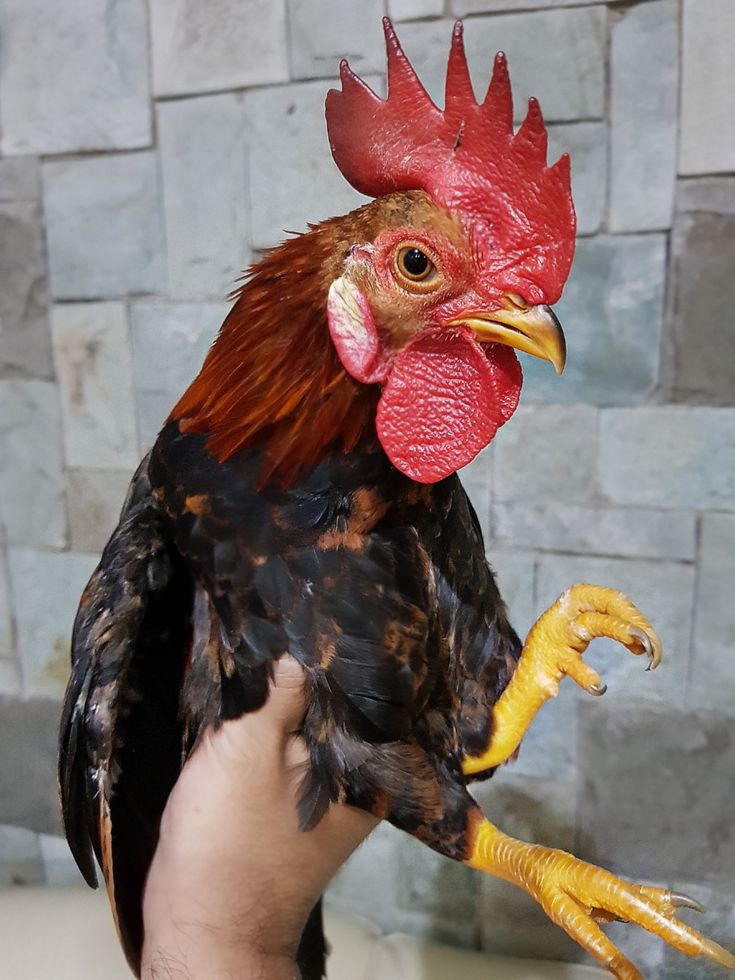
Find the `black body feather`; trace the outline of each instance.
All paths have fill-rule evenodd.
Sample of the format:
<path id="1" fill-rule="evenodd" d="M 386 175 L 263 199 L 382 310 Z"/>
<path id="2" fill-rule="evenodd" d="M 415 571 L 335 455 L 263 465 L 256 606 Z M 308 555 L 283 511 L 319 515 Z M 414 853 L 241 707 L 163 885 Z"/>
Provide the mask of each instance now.
<path id="1" fill-rule="evenodd" d="M 62 725 L 60 776 L 65 824 L 72 850 L 87 881 L 95 880 L 90 847 L 104 867 L 123 943 L 133 969 L 139 970 L 142 938 L 141 895 L 166 799 L 186 756 L 206 727 L 258 708 L 266 701 L 272 661 L 289 651 L 306 669 L 310 696 L 302 731 L 312 760 L 299 800 L 300 824 L 306 830 L 316 824 L 332 801 L 347 801 L 383 816 L 453 857 L 461 854 L 468 797 L 460 763 L 462 753 L 488 744 L 491 706 L 508 682 L 520 649 L 486 560 L 479 525 L 457 476 L 428 487 L 414 483 L 394 469 L 377 443 L 369 439 L 350 455 L 330 454 L 288 491 L 273 485 L 257 490 L 260 452 L 247 449 L 221 464 L 207 454 L 202 436 L 181 433 L 176 422 L 169 423 L 135 477 L 120 522 L 84 594 L 75 626 L 72 671 Z M 304 980 L 315 980 L 323 975 L 324 953 L 319 910 L 314 910 L 298 956 Z"/>

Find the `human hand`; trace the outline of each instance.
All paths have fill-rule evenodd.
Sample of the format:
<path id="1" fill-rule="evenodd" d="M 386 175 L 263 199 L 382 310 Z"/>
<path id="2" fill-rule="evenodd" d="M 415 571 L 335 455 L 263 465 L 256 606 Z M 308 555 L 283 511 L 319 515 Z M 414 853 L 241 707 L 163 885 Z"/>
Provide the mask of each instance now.
<path id="1" fill-rule="evenodd" d="M 297 791 L 308 757 L 302 740 L 293 734 L 299 727 L 306 708 L 302 668 L 288 656 L 278 661 L 268 703 L 258 711 L 226 723 L 216 732 L 207 732 L 184 767 L 164 810 L 159 841 L 146 884 L 143 905 L 145 932 L 142 973 L 144 980 L 171 978 L 187 980 L 250 980 L 255 977 L 288 980 L 298 977 L 294 957 L 308 915 L 336 871 L 379 821 L 373 816 L 351 807 L 334 804 L 316 828 L 304 833 L 298 829 L 296 810 Z"/>

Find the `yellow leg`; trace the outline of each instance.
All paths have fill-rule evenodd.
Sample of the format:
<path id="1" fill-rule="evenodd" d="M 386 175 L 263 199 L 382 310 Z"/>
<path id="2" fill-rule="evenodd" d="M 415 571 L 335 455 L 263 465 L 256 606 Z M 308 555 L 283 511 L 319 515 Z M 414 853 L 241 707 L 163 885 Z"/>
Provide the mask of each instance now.
<path id="1" fill-rule="evenodd" d="M 735 958 L 723 948 L 676 918 L 678 907 L 690 907 L 702 912 L 702 907 L 692 899 L 666 890 L 630 883 L 602 869 L 586 863 L 565 852 L 522 842 L 507 836 L 484 818 L 475 829 L 468 865 L 511 882 L 531 894 L 540 904 L 548 916 L 619 980 L 643 980 L 641 973 L 617 948 L 596 923 L 619 919 L 640 925 L 687 955 L 704 957 L 729 969 L 735 969 Z"/>
<path id="2" fill-rule="evenodd" d="M 650 669 L 659 665 L 661 658 L 661 644 L 656 632 L 626 596 L 614 590 L 581 583 L 568 589 L 539 619 L 530 631 L 513 677 L 493 708 L 490 744 L 482 755 L 465 757 L 463 767 L 465 774 L 474 774 L 499 765 L 514 753 L 535 716 L 546 701 L 556 696 L 561 678 L 567 674 L 589 693 L 598 696 L 606 691 L 598 674 L 581 659 L 592 638 L 606 636 L 617 640 L 635 654 L 648 654 Z"/>

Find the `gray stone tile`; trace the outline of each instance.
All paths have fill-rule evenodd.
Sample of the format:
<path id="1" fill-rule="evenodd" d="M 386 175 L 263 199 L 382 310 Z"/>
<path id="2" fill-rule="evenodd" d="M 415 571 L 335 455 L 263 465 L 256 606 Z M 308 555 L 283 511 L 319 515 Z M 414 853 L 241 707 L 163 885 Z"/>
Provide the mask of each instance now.
<path id="1" fill-rule="evenodd" d="M 143 447 L 149 446 L 175 403 L 197 374 L 208 349 L 214 339 L 227 311 L 227 303 L 181 303 L 142 300 L 131 304 L 130 315 L 133 350 L 134 379 L 140 440 Z"/>
<path id="2" fill-rule="evenodd" d="M 604 217 L 607 170 L 607 126 L 603 123 L 582 122 L 570 124 L 556 124 L 549 127 L 549 161 L 556 160 L 564 152 L 569 152 L 572 162 L 572 190 L 577 218 L 577 232 L 581 235 L 591 235 L 599 230 Z"/>
<path id="3" fill-rule="evenodd" d="M 513 775 L 537 777 L 570 782 L 576 778 L 577 748 L 577 708 L 582 696 L 573 683 L 561 684 L 557 696 L 545 704 L 532 723 L 522 741 L 517 759 L 508 764 L 508 770 Z"/>
<path id="4" fill-rule="evenodd" d="M 605 11 L 600 7 L 585 7 L 577 9 L 559 9 L 474 19 L 465 26 L 465 45 L 478 96 L 483 95 L 489 81 L 492 59 L 496 51 L 503 50 L 508 55 L 517 119 L 524 118 L 528 97 L 535 95 L 540 99 L 545 118 L 550 121 L 565 121 L 602 118 L 604 109 Z M 441 105 L 443 101 L 445 72 L 451 32 L 451 21 L 409 22 L 400 32 L 402 44 L 432 97 Z"/>
<path id="5" fill-rule="evenodd" d="M 679 171 L 683 174 L 697 174 L 735 171 L 735 116 L 732 111 L 732 90 L 735 77 L 735 48 L 731 42 L 735 32 L 735 6 L 728 0 L 683 0 L 683 19 L 681 133 L 679 152 Z"/>
<path id="6" fill-rule="evenodd" d="M 199 92 L 209 92 L 284 81 L 288 78 L 286 42 L 285 0 L 212 0 L 206 4 L 192 3 L 188 0 L 150 0 L 154 88 L 156 95 L 175 95 Z"/>
<path id="7" fill-rule="evenodd" d="M 567 503 L 589 504 L 595 496 L 597 484 L 596 462 L 598 414 L 595 408 L 583 405 L 520 408 L 502 430 L 494 442 L 493 489 L 493 502 L 511 502 L 563 500 Z"/>
<path id="8" fill-rule="evenodd" d="M 42 167 L 52 295 L 59 299 L 95 299 L 162 290 L 165 286 L 165 249 L 156 156 L 152 151 L 49 162 Z"/>
<path id="9" fill-rule="evenodd" d="M 396 22 L 404 20 L 417 19 L 429 16 L 437 16 L 443 14 L 445 5 L 444 0 L 387 0 L 389 16 Z"/>
<path id="10" fill-rule="evenodd" d="M 384 12 L 384 0 L 366 0 L 359 4 L 346 4 L 340 0 L 288 0 L 289 42 L 293 78 L 337 78 L 340 59 L 347 58 L 353 71 L 360 75 L 383 71 L 385 66 L 385 48 L 381 26 L 381 18 Z"/>
<path id="11" fill-rule="evenodd" d="M 680 179 L 677 183 L 677 195 L 676 199 L 677 211 L 681 213 L 701 211 L 723 214 L 735 214 L 735 178 L 724 176 L 687 178 Z"/>
<path id="12" fill-rule="evenodd" d="M 55 5 L 52 17 L 46 0 L 4 0 L 1 24 L 3 39 L 2 83 L 0 87 L 0 115 L 3 121 L 2 154 L 11 155 L 133 148 L 151 143 L 147 39 L 146 0 L 101 4 L 93 0 Z"/>
<path id="13" fill-rule="evenodd" d="M 450 0 L 450 8 L 452 13 L 461 16 L 467 14 L 504 12 L 518 10 L 526 11 L 538 8 L 552 7 L 567 7 L 581 5 L 589 2 L 589 0 Z"/>
<path id="14" fill-rule="evenodd" d="M 0 661 L 13 656 L 14 646 L 14 631 L 12 618 L 6 555 L 3 548 L 0 552 Z"/>
<path id="15" fill-rule="evenodd" d="M 365 202 L 366 198 L 351 189 L 339 173 L 332 159 L 322 122 L 324 109 L 325 87 L 324 82 L 306 82 L 248 92 L 246 98 L 249 127 L 250 202 L 253 246 L 259 248 L 269 247 L 283 240 L 287 232 L 304 230 L 308 222 L 317 222 L 327 217 L 346 213 Z M 373 82 L 373 87 L 379 90 L 379 82 Z"/>
<path id="16" fill-rule="evenodd" d="M 41 188 L 40 179 L 40 166 L 38 158 L 30 156 L 26 157 L 13 157 L 0 160 L 0 201 L 27 201 L 40 199 Z"/>
<path id="17" fill-rule="evenodd" d="M 735 332 L 732 328 L 732 310 L 735 303 L 735 277 L 731 274 L 735 263 L 735 206 L 731 205 L 731 213 L 721 214 L 705 209 L 679 213 L 676 218 L 672 238 L 672 276 L 674 295 L 670 337 L 671 351 L 671 398 L 677 401 L 726 405 L 735 404 Z M 726 182 L 735 197 L 735 179 Z"/>
<path id="18" fill-rule="evenodd" d="M 369 918 L 386 931 L 394 929 L 392 916 L 396 905 L 391 902 L 391 896 L 397 896 L 400 878 L 400 852 L 405 843 L 405 835 L 384 821 L 377 827 L 363 844 L 356 850 L 331 881 L 327 894 L 328 898 L 353 911 Z"/>
<path id="19" fill-rule="evenodd" d="M 58 701 L 41 699 L 22 700 L 0 696 L 0 729 L 4 733 L 0 743 L 0 823 L 24 828 L 39 833 L 60 834 L 60 817 L 56 781 L 56 763 L 60 707 Z"/>
<path id="20" fill-rule="evenodd" d="M 733 667 L 733 652 L 735 648 L 735 609 L 732 604 L 735 593 L 735 515 L 717 514 L 705 514 L 702 518 L 700 541 L 700 559 L 694 616 L 694 649 L 688 687 L 688 702 L 692 707 L 717 709 L 735 715 L 735 671 Z"/>
<path id="21" fill-rule="evenodd" d="M 504 832 L 516 838 L 568 850 L 574 847 L 574 787 L 558 779 L 537 779 L 521 776 L 505 769 L 488 781 L 471 789 L 491 821 Z M 483 949 L 502 955 L 568 960 L 576 958 L 575 944 L 549 920 L 534 899 L 524 892 L 496 878 L 480 873 L 481 899 L 480 920 Z"/>
<path id="22" fill-rule="evenodd" d="M 675 0 L 649 0 L 649 2 L 621 8 L 613 20 L 611 48 L 611 172 L 610 229 L 618 232 L 668 228 L 671 222 L 676 169 L 678 91 L 679 5 Z"/>
<path id="23" fill-rule="evenodd" d="M 629 506 L 731 510 L 735 510 L 735 485 L 731 476 L 735 468 L 735 409 L 674 406 L 652 406 L 634 410 L 612 409 L 602 412 L 600 422 L 600 476 L 602 492 L 614 503 Z"/>
<path id="24" fill-rule="evenodd" d="M 0 521 L 4 526 L 8 542 L 33 546 L 62 547 L 66 544 L 67 530 L 64 496 L 58 394 L 56 386 L 50 382 L 10 380 L 0 382 L 0 457 L 4 461 L 0 471 Z"/>
<path id="25" fill-rule="evenodd" d="M 19 661 L 14 658 L 0 659 L 0 695 L 15 697 L 20 697 L 22 689 L 22 681 Z"/>
<path id="26" fill-rule="evenodd" d="M 39 840 L 46 884 L 55 887 L 83 886 L 83 879 L 71 853 L 68 843 L 63 837 L 49 834 L 40 834 Z"/>
<path id="27" fill-rule="evenodd" d="M 25 828 L 8 825 L 0 825 L 0 887 L 5 888 L 18 885 L 36 885 L 44 883 L 44 870 L 39 843 L 39 835 Z"/>
<path id="28" fill-rule="evenodd" d="M 98 556 L 66 552 L 58 553 L 36 551 L 25 549 L 11 549 L 9 553 L 11 585 L 17 628 L 17 641 L 23 679 L 24 695 L 59 698 L 63 695 L 70 669 L 70 646 L 72 627 L 80 596 L 98 560 Z M 43 595 L 43 602 L 39 605 L 39 595 Z"/>
<path id="29" fill-rule="evenodd" d="M 246 243 L 248 239 L 245 112 L 241 93 L 221 95 L 159 103 L 157 113 L 163 183 L 170 292 L 181 299 L 221 298 L 228 294 L 251 257 Z"/>
<path id="30" fill-rule="evenodd" d="M 480 523 L 485 541 L 489 540 L 489 526 L 491 495 L 491 476 L 492 454 L 491 449 L 485 449 L 469 464 L 461 470 L 458 474 L 476 512 Z"/>
<path id="31" fill-rule="evenodd" d="M 508 609 L 511 621 L 522 640 L 535 620 L 536 616 L 534 597 L 535 567 L 535 556 L 525 553 L 491 547 L 487 549 L 488 560 L 495 573 L 499 588 Z"/>
<path id="32" fill-rule="evenodd" d="M 398 903 L 406 911 L 427 913 L 436 924 L 460 926 L 473 921 L 479 893 L 479 880 L 476 872 L 435 852 L 417 840 L 406 835 L 401 841 L 398 849 L 400 865 L 398 895 Z"/>
<path id="33" fill-rule="evenodd" d="M 525 381 L 523 396 L 524 402 L 550 402 L 569 403 L 583 401 L 599 405 L 631 404 L 644 401 L 657 382 L 666 270 L 666 239 L 664 235 L 650 234 L 641 236 L 603 237 L 578 241 L 575 262 L 562 299 L 556 309 L 566 334 L 568 354 L 564 376 L 558 378 L 548 362 L 528 356 L 522 357 Z"/>
<path id="34" fill-rule="evenodd" d="M 494 505 L 491 510 L 492 542 L 501 546 L 540 550 L 639 558 L 667 558 L 692 561 L 695 557 L 695 514 L 690 511 L 671 511 L 633 508 L 585 507 L 553 500 L 549 502 L 517 504 L 512 502 Z"/>
<path id="35" fill-rule="evenodd" d="M 42 217 L 39 203 L 31 199 L 0 202 L 0 280 L 3 286 L 0 296 L 0 375 L 27 375 L 44 378 L 51 377 L 52 363 L 48 323 L 48 288 L 43 243 Z"/>
<path id="36" fill-rule="evenodd" d="M 124 303 L 110 302 L 55 305 L 52 314 L 52 329 L 56 366 L 59 380 L 64 428 L 65 459 L 68 466 L 107 469 L 134 468 L 138 461 L 132 377 L 132 367 L 127 319 Z"/>
<path id="37" fill-rule="evenodd" d="M 89 553 L 97 553 L 101 551 L 116 526 L 132 475 L 132 471 L 75 469 L 66 471 L 66 479 L 70 532 L 70 545 L 72 550 Z"/>
<path id="38" fill-rule="evenodd" d="M 666 881 L 675 878 L 731 882 L 735 873 L 735 828 L 731 816 L 734 805 L 732 771 L 735 760 L 735 729 L 731 718 L 707 712 L 659 711 L 604 704 L 582 706 L 579 812 L 580 854 L 587 860 L 633 875 Z"/>
<path id="39" fill-rule="evenodd" d="M 538 560 L 537 599 L 539 610 L 545 610 L 566 589 L 576 583 L 590 583 L 621 590 L 635 603 L 659 634 L 663 642 L 664 662 L 656 672 L 646 672 L 646 658 L 632 655 L 622 646 L 607 638 L 595 639 L 585 655 L 585 660 L 601 674 L 609 689 L 604 701 L 624 705 L 634 698 L 652 702 L 682 705 L 690 653 L 691 616 L 694 588 L 694 566 L 674 562 L 543 555 Z"/>

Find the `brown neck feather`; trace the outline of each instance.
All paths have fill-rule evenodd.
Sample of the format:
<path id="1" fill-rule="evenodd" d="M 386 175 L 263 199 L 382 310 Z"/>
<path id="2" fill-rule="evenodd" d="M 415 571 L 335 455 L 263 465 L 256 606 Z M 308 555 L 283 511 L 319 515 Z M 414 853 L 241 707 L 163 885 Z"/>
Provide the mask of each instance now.
<path id="1" fill-rule="evenodd" d="M 182 430 L 208 434 L 207 450 L 221 462 L 248 446 L 264 446 L 263 483 L 273 476 L 288 486 L 305 468 L 315 466 L 328 449 L 337 447 L 348 453 L 373 426 L 379 392 L 375 386 L 361 385 L 344 372 L 328 333 L 326 310 L 328 286 L 340 273 L 346 251 L 362 223 L 360 210 L 343 218 L 331 219 L 271 251 L 251 270 L 198 375 L 172 411 L 170 418 L 180 421 Z"/>

